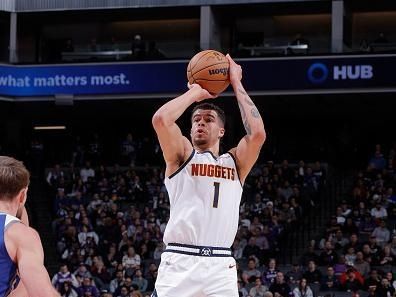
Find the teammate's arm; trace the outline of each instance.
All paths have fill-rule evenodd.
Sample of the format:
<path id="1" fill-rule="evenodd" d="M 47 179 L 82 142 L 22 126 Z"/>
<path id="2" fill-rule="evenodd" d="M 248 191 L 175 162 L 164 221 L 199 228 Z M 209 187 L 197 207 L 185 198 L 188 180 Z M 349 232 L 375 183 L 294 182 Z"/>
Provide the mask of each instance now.
<path id="1" fill-rule="evenodd" d="M 231 57 L 228 54 L 227 57 L 230 63 L 230 81 L 237 99 L 243 123 L 247 134 L 241 139 L 236 148 L 229 151 L 234 154 L 237 164 L 241 181 L 243 183 L 246 177 L 257 160 L 261 148 L 266 138 L 266 136 L 263 121 L 257 108 L 245 90 L 241 82 L 242 76 L 242 67 L 235 63 Z"/>
<path id="2" fill-rule="evenodd" d="M 29 297 L 59 297 L 59 293 L 54 288 L 51 283 L 48 273 L 44 265 L 44 253 L 38 233 L 32 228 L 17 223 L 12 225 L 6 233 L 6 246 L 10 256 L 14 259 L 17 264 L 20 278 L 25 287 Z"/>
<path id="3" fill-rule="evenodd" d="M 176 121 L 185 111 L 191 104 L 210 98 L 215 98 L 210 93 L 200 87 L 199 85 L 193 84 L 188 91 L 163 105 L 162 107 L 157 110 L 152 119 L 152 123 L 158 137 L 165 160 L 167 164 L 167 175 L 171 174 L 175 170 L 187 159 L 192 150 L 192 144 L 187 138 L 183 136 L 181 131 L 176 122 Z"/>

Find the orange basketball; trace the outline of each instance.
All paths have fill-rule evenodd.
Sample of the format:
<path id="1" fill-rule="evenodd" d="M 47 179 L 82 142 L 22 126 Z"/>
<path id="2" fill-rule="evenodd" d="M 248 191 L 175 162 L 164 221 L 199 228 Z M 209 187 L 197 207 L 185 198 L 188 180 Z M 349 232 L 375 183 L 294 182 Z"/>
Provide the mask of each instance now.
<path id="1" fill-rule="evenodd" d="M 229 79 L 229 62 L 225 56 L 221 53 L 217 51 L 213 50 L 206 50 L 200 52 L 193 57 L 190 61 L 187 68 L 187 77 L 190 84 L 196 83 L 213 94 L 218 94 L 224 91 L 228 86 L 230 82 Z"/>

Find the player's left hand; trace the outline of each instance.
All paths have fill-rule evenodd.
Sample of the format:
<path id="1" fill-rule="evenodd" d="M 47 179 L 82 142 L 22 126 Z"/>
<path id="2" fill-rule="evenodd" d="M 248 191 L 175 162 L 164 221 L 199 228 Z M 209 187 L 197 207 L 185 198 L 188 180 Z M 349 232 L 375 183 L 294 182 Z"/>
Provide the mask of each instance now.
<path id="1" fill-rule="evenodd" d="M 229 54 L 227 54 L 226 57 L 228 60 L 230 65 L 229 70 L 230 83 L 233 85 L 240 82 L 242 78 L 242 67 L 233 60 Z"/>

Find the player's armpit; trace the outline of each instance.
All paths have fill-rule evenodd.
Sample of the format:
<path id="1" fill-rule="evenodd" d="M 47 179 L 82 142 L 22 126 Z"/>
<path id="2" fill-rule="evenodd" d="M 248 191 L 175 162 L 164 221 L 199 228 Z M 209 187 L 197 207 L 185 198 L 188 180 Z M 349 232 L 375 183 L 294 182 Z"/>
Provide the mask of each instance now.
<path id="1" fill-rule="evenodd" d="M 247 176 L 257 160 L 260 153 L 260 151 L 265 139 L 264 140 L 260 138 L 256 141 L 253 139 L 249 139 L 249 135 L 245 135 L 240 141 L 236 147 L 230 150 L 230 152 L 235 158 L 237 164 L 238 172 L 242 184 L 243 184 Z"/>

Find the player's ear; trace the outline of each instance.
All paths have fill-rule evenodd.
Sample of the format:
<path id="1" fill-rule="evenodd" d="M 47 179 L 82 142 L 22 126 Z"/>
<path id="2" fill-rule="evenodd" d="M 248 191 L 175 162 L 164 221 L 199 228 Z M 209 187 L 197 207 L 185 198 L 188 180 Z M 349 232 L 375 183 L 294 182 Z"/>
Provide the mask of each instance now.
<path id="1" fill-rule="evenodd" d="M 22 205 L 24 205 L 26 201 L 27 197 L 27 193 L 28 189 L 27 187 L 25 188 L 24 188 L 19 192 L 18 197 L 18 202 Z"/>
<path id="2" fill-rule="evenodd" d="M 219 133 L 219 138 L 222 138 L 223 137 L 225 133 L 225 129 L 224 128 L 220 128 Z"/>

